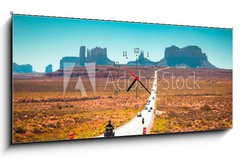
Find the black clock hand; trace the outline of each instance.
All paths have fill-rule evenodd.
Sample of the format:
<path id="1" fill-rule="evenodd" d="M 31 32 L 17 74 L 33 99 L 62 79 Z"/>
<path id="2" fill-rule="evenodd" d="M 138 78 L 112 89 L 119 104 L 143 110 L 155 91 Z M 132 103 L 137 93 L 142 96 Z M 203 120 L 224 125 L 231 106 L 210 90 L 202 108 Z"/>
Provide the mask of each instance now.
<path id="1" fill-rule="evenodd" d="M 127 90 L 127 92 L 128 92 L 137 80 L 135 78 L 134 80 Z"/>
<path id="2" fill-rule="evenodd" d="M 144 87 L 146 91 L 148 91 L 149 94 L 151 94 L 149 90 L 144 86 L 140 80 L 137 81 Z"/>

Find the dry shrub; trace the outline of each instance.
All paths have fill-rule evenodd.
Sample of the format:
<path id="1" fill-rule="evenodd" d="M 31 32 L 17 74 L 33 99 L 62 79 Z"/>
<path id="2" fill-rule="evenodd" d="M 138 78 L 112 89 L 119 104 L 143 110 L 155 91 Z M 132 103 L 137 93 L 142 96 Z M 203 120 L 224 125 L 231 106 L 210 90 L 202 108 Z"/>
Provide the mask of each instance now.
<path id="1" fill-rule="evenodd" d="M 26 133 L 26 129 L 22 127 L 17 127 L 15 130 L 16 133 L 21 134 L 25 134 Z"/>
<path id="2" fill-rule="evenodd" d="M 211 111 L 211 109 L 209 105 L 206 104 L 204 105 L 201 107 L 200 106 L 200 110 L 205 111 Z"/>

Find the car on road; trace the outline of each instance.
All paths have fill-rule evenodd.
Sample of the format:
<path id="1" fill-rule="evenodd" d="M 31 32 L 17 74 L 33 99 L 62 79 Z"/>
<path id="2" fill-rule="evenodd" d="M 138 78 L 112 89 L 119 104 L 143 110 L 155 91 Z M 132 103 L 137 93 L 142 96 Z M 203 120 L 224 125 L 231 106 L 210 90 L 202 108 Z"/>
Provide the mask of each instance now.
<path id="1" fill-rule="evenodd" d="M 141 112 L 138 112 L 137 117 L 142 117 L 142 116 Z"/>
<path id="2" fill-rule="evenodd" d="M 147 105 L 149 105 L 151 101 L 149 99 L 147 102 Z"/>

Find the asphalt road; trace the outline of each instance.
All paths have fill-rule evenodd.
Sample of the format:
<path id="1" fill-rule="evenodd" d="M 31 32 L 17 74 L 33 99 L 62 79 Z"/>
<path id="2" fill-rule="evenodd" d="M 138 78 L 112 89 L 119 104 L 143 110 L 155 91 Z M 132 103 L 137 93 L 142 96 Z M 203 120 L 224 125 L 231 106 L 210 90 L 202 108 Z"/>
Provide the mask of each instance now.
<path id="1" fill-rule="evenodd" d="M 124 136 L 139 135 L 143 135 L 144 127 L 146 131 L 146 133 L 150 132 L 151 125 L 153 124 L 154 117 L 154 113 L 155 105 L 157 97 L 157 72 L 168 68 L 164 68 L 155 71 L 153 86 L 152 85 L 151 93 L 146 104 L 145 109 L 140 112 L 141 116 L 139 118 L 137 115 L 131 120 L 127 123 L 122 126 L 115 129 L 115 136 Z M 103 135 L 98 136 L 101 137 L 103 137 Z M 144 123 L 142 122 L 143 120 L 144 118 Z"/>

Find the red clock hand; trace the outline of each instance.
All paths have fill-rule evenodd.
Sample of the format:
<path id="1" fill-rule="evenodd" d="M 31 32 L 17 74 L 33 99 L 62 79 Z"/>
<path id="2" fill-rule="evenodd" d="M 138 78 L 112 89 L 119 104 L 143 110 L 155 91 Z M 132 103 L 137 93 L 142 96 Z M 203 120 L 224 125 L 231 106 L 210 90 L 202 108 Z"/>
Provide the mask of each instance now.
<path id="1" fill-rule="evenodd" d="M 137 76 L 134 75 L 134 74 L 130 69 L 126 68 L 126 69 L 134 78 L 134 79 L 138 81 L 139 80 Z"/>

